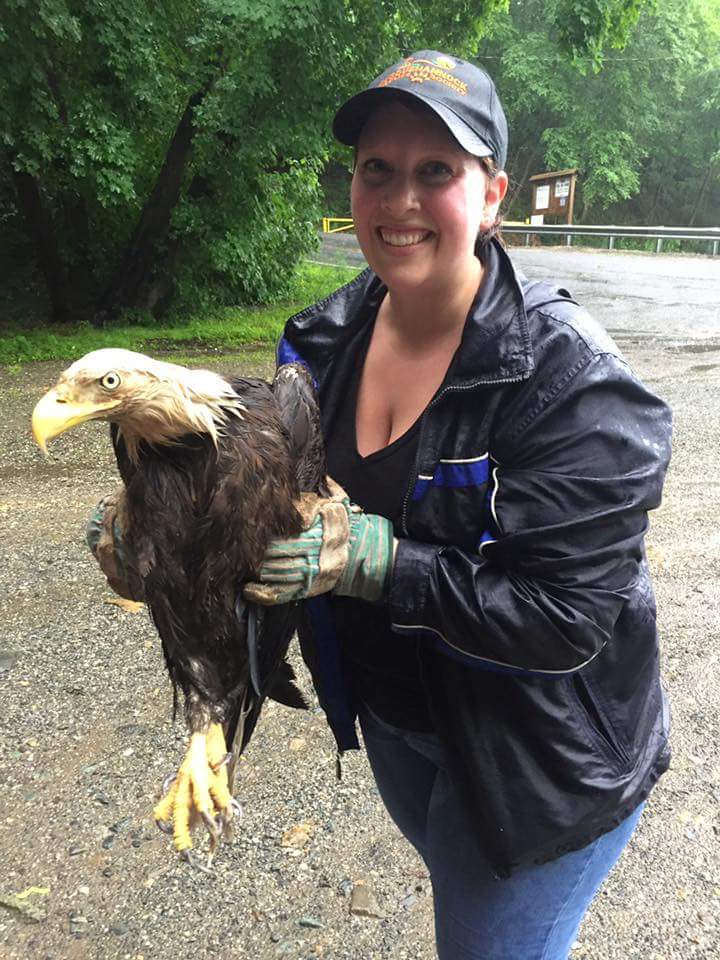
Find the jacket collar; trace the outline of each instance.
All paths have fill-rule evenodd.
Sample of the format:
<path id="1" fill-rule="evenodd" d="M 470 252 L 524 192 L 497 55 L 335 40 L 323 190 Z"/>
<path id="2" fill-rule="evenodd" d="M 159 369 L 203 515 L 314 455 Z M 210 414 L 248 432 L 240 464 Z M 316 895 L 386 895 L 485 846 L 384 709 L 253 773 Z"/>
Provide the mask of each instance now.
<path id="1" fill-rule="evenodd" d="M 521 286 L 510 259 L 499 242 L 494 239 L 479 253 L 484 265 L 483 280 L 468 315 L 461 342 L 448 371 L 444 386 L 455 386 L 522 380 L 529 376 L 534 366 L 527 319 Z M 387 289 L 381 280 L 368 268 L 352 281 L 323 300 L 290 318 L 285 327 L 285 339 L 305 359 L 321 386 L 339 349 L 374 317 Z"/>

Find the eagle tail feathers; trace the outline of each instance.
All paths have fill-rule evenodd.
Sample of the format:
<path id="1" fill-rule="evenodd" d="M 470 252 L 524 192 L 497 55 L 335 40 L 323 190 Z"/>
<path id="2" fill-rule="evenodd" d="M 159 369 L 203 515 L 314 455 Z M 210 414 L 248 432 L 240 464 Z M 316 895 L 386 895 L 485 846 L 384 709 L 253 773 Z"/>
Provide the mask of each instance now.
<path id="1" fill-rule="evenodd" d="M 280 664 L 268 692 L 270 698 L 286 706 L 296 709 L 308 709 L 308 704 L 304 695 L 295 683 L 296 675 L 291 665 L 287 660 L 283 660 Z"/>

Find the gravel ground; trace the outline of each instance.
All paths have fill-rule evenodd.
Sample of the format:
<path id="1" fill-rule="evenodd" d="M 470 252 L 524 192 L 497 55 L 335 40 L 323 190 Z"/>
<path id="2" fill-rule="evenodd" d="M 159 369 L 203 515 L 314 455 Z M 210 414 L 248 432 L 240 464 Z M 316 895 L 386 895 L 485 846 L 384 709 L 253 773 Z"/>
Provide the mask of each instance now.
<path id="1" fill-rule="evenodd" d="M 41 393 L 54 381 L 61 365 L 36 364 L 0 372 L 0 604 L 3 628 L 0 644 L 0 899 L 40 888 L 0 910 L 1 960 L 141 960 L 223 957 L 259 960 L 433 960 L 432 913 L 427 871 L 385 815 L 363 755 L 348 755 L 338 785 L 331 739 L 318 708 L 301 714 L 270 703 L 240 768 L 238 790 L 247 814 L 235 841 L 221 850 L 211 875 L 182 866 L 149 818 L 160 782 L 183 755 L 183 729 L 171 721 L 171 697 L 156 636 L 144 610 L 133 614 L 117 607 L 82 542 L 85 518 L 92 505 L 117 482 L 105 429 L 89 424 L 54 442 L 51 461 L 43 461 L 29 437 L 29 413 Z M 662 634 L 664 673 L 674 713 L 674 764 L 653 794 L 640 827 L 582 927 L 571 957 L 598 960 L 679 960 L 720 956 L 720 867 L 718 855 L 720 785 L 718 684 L 720 665 L 717 645 L 720 487 L 716 466 L 720 437 L 720 341 L 711 337 L 685 341 L 652 331 L 638 332 L 624 313 L 616 336 L 637 371 L 674 406 L 676 418 L 675 452 L 663 507 L 653 515 L 650 542 Z M 193 357 L 193 364 L 269 375 L 273 358 L 263 350 L 234 357 Z M 367 895 L 364 916 L 350 912 L 363 893 Z"/>

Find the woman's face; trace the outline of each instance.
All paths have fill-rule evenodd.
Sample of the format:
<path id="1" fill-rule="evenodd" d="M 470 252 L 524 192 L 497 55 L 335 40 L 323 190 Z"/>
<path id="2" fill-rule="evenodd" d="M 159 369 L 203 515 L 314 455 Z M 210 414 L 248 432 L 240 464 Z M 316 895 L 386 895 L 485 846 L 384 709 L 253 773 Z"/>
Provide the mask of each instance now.
<path id="1" fill-rule="evenodd" d="M 470 270 L 477 277 L 474 249 L 478 231 L 492 226 L 507 185 L 507 177 L 503 172 L 491 181 L 477 158 L 467 153 L 458 145 L 441 120 L 429 111 L 411 109 L 394 100 L 375 111 L 363 128 L 359 139 L 351 192 L 352 210 L 358 241 L 369 264 L 391 290 L 397 292 L 439 289 L 462 282 Z"/>

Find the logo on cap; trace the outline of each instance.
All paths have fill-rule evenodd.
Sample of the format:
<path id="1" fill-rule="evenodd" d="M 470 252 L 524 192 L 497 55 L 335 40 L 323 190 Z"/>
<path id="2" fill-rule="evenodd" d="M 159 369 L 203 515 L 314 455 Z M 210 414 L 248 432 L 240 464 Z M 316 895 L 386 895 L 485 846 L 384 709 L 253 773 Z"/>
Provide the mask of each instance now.
<path id="1" fill-rule="evenodd" d="M 457 62 L 446 56 L 441 56 L 434 60 L 406 58 L 404 64 L 385 77 L 376 85 L 381 88 L 403 81 L 421 84 L 428 81 L 433 81 L 448 87 L 461 96 L 467 95 L 467 84 L 447 72 L 457 66 Z"/>

